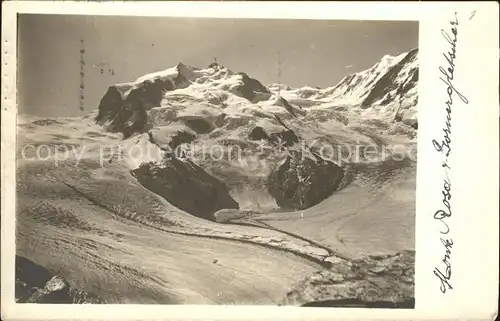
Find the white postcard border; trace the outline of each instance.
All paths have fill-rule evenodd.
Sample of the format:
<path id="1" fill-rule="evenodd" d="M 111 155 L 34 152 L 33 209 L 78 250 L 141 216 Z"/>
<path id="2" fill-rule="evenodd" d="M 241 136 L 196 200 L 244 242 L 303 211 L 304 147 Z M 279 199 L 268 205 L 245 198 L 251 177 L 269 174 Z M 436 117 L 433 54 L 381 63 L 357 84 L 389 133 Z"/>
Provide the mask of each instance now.
<path id="1" fill-rule="evenodd" d="M 498 285 L 498 263 L 499 121 L 498 71 L 499 67 L 498 6 L 497 2 L 465 2 L 435 3 L 397 2 L 310 2 L 298 3 L 276 2 L 126 2 L 13 2 L 2 4 L 2 169 L 2 319 L 124 319 L 133 320 L 156 319 L 224 319 L 239 320 L 262 319 L 276 320 L 363 319 L 493 319 L 497 312 Z M 70 305 L 15 304 L 13 298 L 14 280 L 15 198 L 15 167 L 16 101 L 16 13 L 166 16 L 308 19 L 416 20 L 420 21 L 419 58 L 419 113 L 416 233 L 416 309 L 406 310 L 248 306 Z M 451 201 L 453 214 L 449 221 L 454 244 L 451 254 L 453 289 L 444 294 L 439 291 L 439 281 L 433 273 L 434 266 L 442 260 L 443 250 L 439 240 L 441 227 L 433 217 L 441 201 L 442 170 L 439 156 L 431 142 L 440 137 L 445 116 L 446 88 L 440 79 L 439 67 L 446 62 L 442 55 L 449 47 L 441 33 L 441 29 L 447 29 L 456 12 L 459 19 L 456 66 L 456 85 L 468 98 L 469 104 L 457 103 L 453 105 L 452 119 L 452 152 L 450 158 L 453 196 Z"/>

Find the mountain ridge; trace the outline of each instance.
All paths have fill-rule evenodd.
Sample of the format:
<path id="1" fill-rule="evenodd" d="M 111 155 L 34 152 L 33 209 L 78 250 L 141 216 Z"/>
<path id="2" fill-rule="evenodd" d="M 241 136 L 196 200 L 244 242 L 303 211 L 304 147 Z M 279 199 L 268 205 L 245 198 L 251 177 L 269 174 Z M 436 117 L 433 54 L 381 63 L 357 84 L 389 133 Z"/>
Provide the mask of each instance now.
<path id="1" fill-rule="evenodd" d="M 266 86 L 246 73 L 234 72 L 217 64 L 201 69 L 179 63 L 168 69 L 142 76 L 129 83 L 116 84 L 108 88 L 96 110 L 83 117 L 28 120 L 19 125 L 18 145 L 16 253 L 66 279 L 72 288 L 95 294 L 109 303 L 281 304 L 284 300 L 294 305 L 319 304 L 386 305 L 412 296 L 411 258 L 402 260 L 396 253 L 414 250 L 415 183 L 416 167 L 411 151 L 416 145 L 417 129 L 405 121 L 417 107 L 412 95 L 416 90 L 415 53 L 406 60 L 385 57 L 379 65 L 328 88 Z M 398 298 L 391 297 L 390 284 L 400 269 L 409 271 L 401 281 L 405 286 Z M 368 286 L 361 278 L 378 283 L 370 286 L 370 297 L 353 295 L 345 290 Z M 36 150 L 25 146 L 49 146 L 48 153 L 59 152 L 38 160 Z M 324 295 L 317 281 L 328 283 L 329 292 Z M 337 284 L 337 271 L 347 276 L 341 285 Z M 405 159 L 398 162 L 395 157 L 403 147 Z M 360 147 L 376 148 L 370 156 Z M 405 111 L 400 120 L 395 115 L 400 109 Z M 319 269 L 333 273 L 312 274 Z M 362 269 L 353 271 L 352 262 Z M 64 155 L 59 147 L 69 148 Z"/>
<path id="2" fill-rule="evenodd" d="M 95 120 L 102 125 L 107 125 L 110 131 L 122 131 L 126 137 L 143 129 L 147 121 L 145 112 L 155 107 L 160 107 L 169 99 L 168 95 L 177 92 L 196 98 L 206 100 L 214 105 L 223 106 L 225 99 L 237 100 L 243 98 L 240 104 L 255 104 L 265 110 L 273 111 L 268 107 L 276 102 L 278 94 L 288 104 L 301 106 L 300 98 L 312 99 L 318 108 L 325 104 L 340 102 L 365 109 L 374 108 L 381 115 L 395 117 L 400 110 L 405 111 L 400 119 L 416 119 L 416 83 L 418 79 L 418 67 L 416 62 L 417 48 L 395 57 L 386 55 L 372 67 L 361 72 L 348 75 L 333 87 L 318 89 L 307 86 L 295 89 L 283 84 L 275 84 L 267 87 L 255 79 L 242 72 L 234 72 L 218 64 L 211 64 L 209 68 L 201 69 L 180 63 L 162 71 L 147 74 L 130 83 L 111 85 L 99 104 L 99 113 Z M 377 117 L 377 113 L 371 113 L 370 117 Z M 405 99 L 405 105 L 401 109 L 401 103 Z M 125 125 L 131 123 L 130 127 Z"/>

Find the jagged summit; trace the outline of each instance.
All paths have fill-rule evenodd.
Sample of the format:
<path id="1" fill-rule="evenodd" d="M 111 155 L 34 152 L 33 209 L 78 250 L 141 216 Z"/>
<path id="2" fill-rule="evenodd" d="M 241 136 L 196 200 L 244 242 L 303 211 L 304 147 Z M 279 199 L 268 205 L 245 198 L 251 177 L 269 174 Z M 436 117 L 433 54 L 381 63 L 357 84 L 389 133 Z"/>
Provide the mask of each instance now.
<path id="1" fill-rule="evenodd" d="M 95 120 L 100 124 L 105 125 L 111 132 L 122 132 L 126 138 L 134 132 L 140 132 L 146 125 L 148 120 L 147 112 L 153 108 L 167 106 L 181 94 L 183 98 L 199 102 L 203 100 L 210 106 L 215 105 L 219 106 L 224 105 L 227 100 L 239 105 L 250 104 L 262 100 L 267 100 L 270 96 L 270 91 L 256 79 L 249 76 L 245 72 L 234 73 L 230 70 L 217 64 L 212 63 L 207 69 L 199 69 L 179 62 L 176 66 L 158 72 L 147 74 L 130 83 L 117 84 L 110 87 L 102 99 L 99 106 L 99 113 Z"/>
<path id="2" fill-rule="evenodd" d="M 281 95 L 289 101 L 304 104 L 317 106 L 334 104 L 350 106 L 350 108 L 361 108 L 366 115 L 373 118 L 396 119 L 408 120 L 412 122 L 416 121 L 417 90 L 416 86 L 418 79 L 418 64 L 417 59 L 418 49 L 414 49 L 406 53 L 395 56 L 385 55 L 373 66 L 363 71 L 345 76 L 339 83 L 334 86 L 323 89 L 306 86 L 295 89 L 287 89 L 279 84 L 273 84 L 269 86 L 270 90 L 275 93 L 279 90 Z"/>
<path id="3" fill-rule="evenodd" d="M 134 83 L 138 84 L 142 83 L 146 81 L 153 81 L 157 79 L 166 80 L 171 80 L 177 77 L 183 77 L 189 79 L 195 76 L 195 71 L 200 70 L 194 67 L 185 65 L 181 62 L 175 65 L 175 66 L 162 71 L 147 74 L 138 78 Z"/>
<path id="4" fill-rule="evenodd" d="M 364 108 L 368 108 L 375 104 L 383 105 L 388 105 L 392 103 L 397 103 L 399 108 L 402 104 L 406 104 L 405 110 L 410 108 L 412 103 L 416 104 L 417 95 L 416 86 L 418 79 L 418 67 L 416 59 L 418 51 L 416 48 L 405 55 L 401 55 L 394 61 L 398 61 L 391 65 L 387 72 L 377 80 L 369 94 L 363 99 L 361 106 Z"/>
<path id="5" fill-rule="evenodd" d="M 95 120 L 102 125 L 106 125 L 109 131 L 123 133 L 126 138 L 136 132 L 141 132 L 153 118 L 159 121 L 159 108 L 167 108 L 170 116 L 177 114 L 177 110 L 182 106 L 184 117 L 199 118 L 198 112 L 209 113 L 215 118 L 220 116 L 224 108 L 229 108 L 230 114 L 249 113 L 253 115 L 260 109 L 260 113 L 278 114 L 285 117 L 290 114 L 295 117 L 298 111 L 303 117 L 307 108 L 313 106 L 320 108 L 337 104 L 347 105 L 351 108 L 359 108 L 369 117 L 416 121 L 417 90 L 416 85 L 418 78 L 417 49 L 395 56 L 385 55 L 371 68 L 344 77 L 337 85 L 323 89 L 315 87 L 306 86 L 299 88 L 292 88 L 284 84 L 273 84 L 266 86 L 244 72 L 234 72 L 214 61 L 204 70 L 178 62 L 174 67 L 157 72 L 147 74 L 130 83 L 117 84 L 110 87 L 99 104 L 99 113 Z M 193 108 L 193 104 L 199 108 L 203 106 L 203 110 L 187 112 Z M 277 95 L 284 100 L 276 99 Z"/>
<path id="6" fill-rule="evenodd" d="M 320 97 L 338 98 L 344 100 L 350 99 L 354 103 L 358 103 L 369 94 L 378 81 L 392 68 L 402 61 L 405 56 L 413 56 L 415 51 L 409 51 L 411 52 L 395 56 L 385 55 L 380 61 L 370 68 L 360 72 L 348 75 L 341 80 L 336 86 L 328 88 L 322 93 L 321 92 Z M 408 66 L 409 68 L 413 68 L 415 66 Z"/>
<path id="7" fill-rule="evenodd" d="M 219 70 L 225 68 L 225 67 L 221 65 L 217 62 L 213 62 L 209 64 L 207 68 L 216 69 L 214 70 Z"/>
<path id="8" fill-rule="evenodd" d="M 54 286 L 64 291 L 64 302 L 87 297 L 86 293 L 94 293 L 109 303 L 190 304 L 275 304 L 284 298 L 299 305 L 342 305 L 372 307 L 377 304 L 404 303 L 413 298 L 412 255 L 386 257 L 382 255 L 414 249 L 416 163 L 412 158 L 418 130 L 404 123 L 409 111 L 416 110 L 417 51 L 394 59 L 387 57 L 368 70 L 348 76 L 336 86 L 321 89 L 312 87 L 292 88 L 279 84 L 265 87 L 249 73 L 235 73 L 224 67 L 197 68 L 182 64 L 108 88 L 96 111 L 84 117 L 28 120 L 18 126 L 18 167 L 16 172 L 17 212 L 16 254 L 52 270 L 71 283 L 69 287 L 59 277 L 57 282 L 36 282 L 36 288 L 21 278 L 16 285 L 26 299 L 54 297 Z M 65 157 L 43 157 L 29 146 L 49 146 L 56 156 L 60 146 L 72 147 Z M 401 153 L 406 150 L 413 153 L 400 160 Z M 353 260 L 360 255 L 371 255 L 366 259 Z M 403 121 L 392 121 L 396 112 Z M 365 153 L 364 146 L 376 147 Z"/>

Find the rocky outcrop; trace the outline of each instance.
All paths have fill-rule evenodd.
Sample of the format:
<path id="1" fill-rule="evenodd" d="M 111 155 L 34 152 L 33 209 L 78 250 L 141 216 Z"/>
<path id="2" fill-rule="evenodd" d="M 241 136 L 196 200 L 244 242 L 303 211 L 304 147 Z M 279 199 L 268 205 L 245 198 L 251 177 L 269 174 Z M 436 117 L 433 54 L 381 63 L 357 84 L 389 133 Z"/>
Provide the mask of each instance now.
<path id="1" fill-rule="evenodd" d="M 279 97 L 278 99 L 278 103 L 276 103 L 286 109 L 292 116 L 297 117 L 297 113 L 298 114 L 302 116 L 306 115 L 306 112 L 301 108 L 297 106 L 292 106 L 287 100 L 282 97 Z"/>
<path id="2" fill-rule="evenodd" d="M 61 125 L 62 123 L 57 120 L 51 119 L 41 119 L 39 120 L 33 121 L 32 124 L 40 126 Z"/>
<path id="3" fill-rule="evenodd" d="M 292 150 L 283 162 L 269 174 L 267 185 L 269 193 L 274 197 L 278 206 L 289 209 L 305 209 L 317 204 L 332 194 L 338 187 L 344 175 L 343 169 L 334 163 L 324 159 L 316 153 L 311 151 L 308 156 L 306 153 Z"/>
<path id="4" fill-rule="evenodd" d="M 364 99 L 360 106 L 363 108 L 368 108 L 375 102 L 385 97 L 385 98 L 381 103 L 381 105 L 386 105 L 394 100 L 400 99 L 411 89 L 415 87 L 418 81 L 418 69 L 416 68 L 410 70 L 408 75 L 402 79 L 405 81 L 398 79 L 403 68 L 407 66 L 409 62 L 415 60 L 418 53 L 418 49 L 414 49 L 407 54 L 402 60 L 390 68 L 388 72 L 383 75 L 373 86 L 373 87 L 369 93 Z M 391 91 L 394 91 L 391 96 Z"/>
<path id="5" fill-rule="evenodd" d="M 149 79 L 145 79 L 134 83 L 117 84 L 108 88 L 108 90 L 101 100 L 98 108 L 99 112 L 95 120 L 99 125 L 107 125 L 107 129 L 112 132 L 120 132 L 124 134 L 125 138 L 136 132 L 140 132 L 147 123 L 147 110 L 160 105 L 165 92 L 184 87 L 189 83 L 181 71 L 187 67 L 179 63 L 176 67 L 177 72 L 175 77 L 169 78 L 154 77 Z"/>
<path id="6" fill-rule="evenodd" d="M 220 223 L 230 222 L 233 220 L 243 219 L 244 218 L 249 217 L 253 214 L 257 214 L 257 212 L 250 210 L 245 210 L 227 209 L 223 209 L 218 211 L 213 215 L 215 216 L 215 220 Z"/>
<path id="7" fill-rule="evenodd" d="M 170 142 L 169 141 L 169 146 L 173 152 L 174 151 L 175 151 L 177 147 L 183 144 L 189 143 L 193 141 L 195 139 L 195 135 L 187 131 L 180 131 L 176 134 L 178 135 L 173 136 Z"/>
<path id="8" fill-rule="evenodd" d="M 239 205 L 230 195 L 227 186 L 221 181 L 208 173 L 189 159 L 182 160 L 177 158 L 170 154 L 160 165 L 150 163 L 144 164 L 131 172 L 143 186 L 166 199 L 168 202 L 182 210 L 198 217 L 213 221 L 215 221 L 214 213 L 222 209 L 238 209 Z"/>
<path id="9" fill-rule="evenodd" d="M 265 129 L 257 125 L 249 134 L 249 139 L 254 140 L 265 140 L 275 145 L 280 144 L 283 146 L 291 146 L 298 142 L 299 140 L 297 136 L 293 130 L 289 129 L 285 129 L 279 132 L 271 133 L 268 134 Z"/>
<path id="10" fill-rule="evenodd" d="M 252 140 L 265 140 L 274 145 L 278 145 L 280 148 L 293 146 L 295 143 L 299 142 L 299 138 L 296 134 L 294 130 L 290 129 L 281 119 L 279 116 L 275 115 L 275 119 L 279 125 L 278 127 L 263 128 L 262 126 L 256 126 L 250 133 L 248 137 Z"/>
<path id="11" fill-rule="evenodd" d="M 242 84 L 236 88 L 237 93 L 242 97 L 243 97 L 250 101 L 253 101 L 258 93 L 270 94 L 269 90 L 257 80 L 248 76 L 245 72 L 236 73 L 241 76 Z"/>
<path id="12" fill-rule="evenodd" d="M 214 63 L 210 63 L 208 66 L 208 68 L 212 68 L 216 70 L 218 70 L 222 68 L 217 62 L 212 62 Z"/>
<path id="13" fill-rule="evenodd" d="M 269 136 L 263 128 L 259 126 L 257 126 L 250 132 L 249 137 L 249 139 L 254 140 L 269 140 Z"/>
<path id="14" fill-rule="evenodd" d="M 178 117 L 173 120 L 181 121 L 188 127 L 194 131 L 199 134 L 206 134 L 211 132 L 215 127 L 215 125 L 203 117 L 201 116 L 195 117 L 197 116 L 193 116 L 189 117 Z"/>
<path id="15" fill-rule="evenodd" d="M 377 308 L 414 308 L 414 273 L 415 251 L 405 251 L 394 255 L 371 256 L 351 261 L 345 260 L 332 264 L 331 268 L 317 272 L 303 280 L 287 293 L 283 301 L 285 305 L 340 307 Z"/>
<path id="16" fill-rule="evenodd" d="M 169 137 L 166 138 L 170 139 L 166 145 L 160 145 L 155 138 L 151 130 L 148 133 L 148 139 L 150 143 L 156 145 L 160 150 L 171 153 L 180 152 L 180 149 L 182 149 L 181 145 L 190 143 L 195 139 L 195 135 L 187 131 L 179 130 L 177 133 L 173 134 Z"/>
<path id="17" fill-rule="evenodd" d="M 416 119 L 405 119 L 401 121 L 404 123 L 404 124 L 409 126 L 416 130 L 418 130 L 418 120 Z"/>
<path id="18" fill-rule="evenodd" d="M 128 94 L 126 92 L 127 88 L 124 86 L 116 85 L 110 87 L 102 99 L 99 106 L 99 112 L 95 120 L 98 124 L 107 126 L 107 130 L 114 132 L 121 132 L 125 137 L 129 137 L 132 133 L 140 131 L 143 129 L 147 122 L 147 114 L 144 105 L 144 100 L 141 99 L 140 93 L 142 92 L 141 87 L 134 89 Z"/>
<path id="19" fill-rule="evenodd" d="M 364 109 L 372 109 L 378 118 L 393 119 L 397 116 L 404 120 L 417 118 L 418 91 L 417 85 L 419 76 L 418 55 L 418 49 L 414 49 L 408 52 L 400 54 L 396 56 L 385 55 L 371 68 L 346 76 L 335 86 L 318 91 L 318 93 L 312 96 L 315 99 L 333 101 L 339 106 L 345 105 L 358 107 Z"/>
<path id="20" fill-rule="evenodd" d="M 54 276 L 46 269 L 23 257 L 16 256 L 16 271 L 15 294 L 15 301 L 18 303 L 73 303 L 106 303 L 102 299 L 92 294 L 78 290 L 70 286 L 67 280 L 59 276 Z"/>
<path id="21" fill-rule="evenodd" d="M 276 133 L 271 133 L 269 136 L 269 141 L 274 144 L 281 144 L 288 147 L 293 145 L 299 141 L 298 137 L 297 136 L 293 130 L 289 129 Z"/>

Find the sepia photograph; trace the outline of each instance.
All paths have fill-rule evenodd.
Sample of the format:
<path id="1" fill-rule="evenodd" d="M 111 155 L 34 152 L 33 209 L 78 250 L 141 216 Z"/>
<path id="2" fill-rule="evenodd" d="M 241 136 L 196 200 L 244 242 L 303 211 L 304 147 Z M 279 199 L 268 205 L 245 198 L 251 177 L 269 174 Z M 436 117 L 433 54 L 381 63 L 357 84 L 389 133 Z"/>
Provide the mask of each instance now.
<path id="1" fill-rule="evenodd" d="M 498 4 L 491 2 L 312 2 L 194 1 L 142 2 L 10 1 L 2 3 L 1 214 L 1 319 L 14 321 L 41 320 L 332 320 L 493 320 L 498 316 L 500 128 Z"/>
<path id="2" fill-rule="evenodd" d="M 17 121 L 15 302 L 19 303 L 89 303 L 262 305 L 414 309 L 416 171 L 418 120 L 418 21 L 246 19 L 21 14 L 18 18 L 18 110 Z"/>

